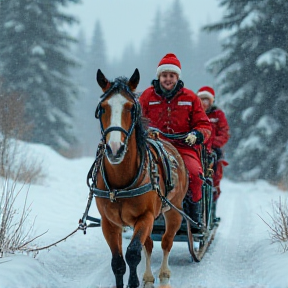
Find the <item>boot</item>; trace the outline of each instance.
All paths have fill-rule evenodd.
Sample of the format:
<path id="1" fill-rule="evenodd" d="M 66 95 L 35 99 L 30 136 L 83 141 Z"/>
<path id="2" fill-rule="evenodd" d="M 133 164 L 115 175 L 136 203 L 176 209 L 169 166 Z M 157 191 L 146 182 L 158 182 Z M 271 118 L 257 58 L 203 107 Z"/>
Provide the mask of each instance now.
<path id="1" fill-rule="evenodd" d="M 202 223 L 202 201 L 200 200 L 197 202 L 193 202 L 190 195 L 186 195 L 186 196 L 183 202 L 183 207 L 184 211 L 194 222 L 198 223 Z"/>
<path id="2" fill-rule="evenodd" d="M 190 201 L 190 214 L 191 219 L 197 223 L 202 223 L 202 201 L 200 200 L 197 202 Z"/>

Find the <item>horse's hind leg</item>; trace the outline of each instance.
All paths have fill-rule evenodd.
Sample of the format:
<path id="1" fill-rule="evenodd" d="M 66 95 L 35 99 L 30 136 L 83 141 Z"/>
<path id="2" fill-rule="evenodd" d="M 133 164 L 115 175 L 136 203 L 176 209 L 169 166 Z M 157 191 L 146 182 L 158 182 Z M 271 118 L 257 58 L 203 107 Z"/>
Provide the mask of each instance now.
<path id="1" fill-rule="evenodd" d="M 124 287 L 123 276 L 125 274 L 126 270 L 126 266 L 125 262 L 123 258 L 122 249 L 122 228 L 119 227 L 111 224 L 107 219 L 103 217 L 101 222 L 103 223 L 101 224 L 104 236 L 110 248 L 112 255 L 111 265 L 113 272 L 115 276 L 116 284 L 116 288 L 122 288 Z"/>
<path id="2" fill-rule="evenodd" d="M 160 283 L 168 281 L 171 275 L 171 272 L 168 264 L 169 254 L 173 245 L 173 241 L 176 233 L 179 229 L 181 225 L 182 220 L 182 216 L 175 210 L 174 209 L 170 209 L 169 211 L 165 213 L 166 230 L 162 238 L 161 246 L 162 246 L 163 253 L 163 257 L 161 266 L 159 274 Z"/>

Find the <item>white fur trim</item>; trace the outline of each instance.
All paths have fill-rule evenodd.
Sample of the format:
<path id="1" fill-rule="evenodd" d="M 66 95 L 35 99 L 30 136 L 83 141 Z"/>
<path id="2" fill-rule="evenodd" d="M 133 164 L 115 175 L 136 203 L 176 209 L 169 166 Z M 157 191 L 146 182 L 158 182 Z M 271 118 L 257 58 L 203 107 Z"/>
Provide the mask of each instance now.
<path id="1" fill-rule="evenodd" d="M 208 98 L 212 100 L 213 102 L 215 98 L 214 98 L 213 94 L 209 93 L 211 92 L 206 91 L 202 91 L 197 93 L 198 97 L 203 98 Z"/>
<path id="2" fill-rule="evenodd" d="M 181 70 L 178 66 L 171 64 L 163 64 L 165 65 L 161 65 L 158 67 L 156 73 L 158 79 L 159 77 L 159 75 L 163 72 L 173 72 L 177 74 L 178 74 L 178 75 L 180 79 L 181 74 Z"/>

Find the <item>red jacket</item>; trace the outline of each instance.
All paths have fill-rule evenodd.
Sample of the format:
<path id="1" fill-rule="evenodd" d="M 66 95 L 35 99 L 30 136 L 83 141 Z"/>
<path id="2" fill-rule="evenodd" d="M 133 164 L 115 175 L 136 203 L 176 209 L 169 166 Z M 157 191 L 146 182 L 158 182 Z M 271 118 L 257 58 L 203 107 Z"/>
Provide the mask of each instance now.
<path id="1" fill-rule="evenodd" d="M 203 134 L 205 143 L 207 142 L 210 136 L 212 129 L 210 122 L 203 108 L 199 97 L 190 90 L 183 87 L 179 90 L 175 96 L 170 99 L 168 99 L 156 93 L 154 88 L 152 85 L 143 92 L 139 99 L 142 109 L 143 116 L 149 118 L 150 122 L 149 126 L 159 128 L 162 132 L 172 134 L 189 132 L 193 130 L 197 130 Z M 177 147 L 178 145 L 190 149 L 192 148 L 178 140 L 177 143 L 172 143 Z"/>
<path id="2" fill-rule="evenodd" d="M 225 115 L 224 112 L 217 107 L 213 105 L 208 112 L 206 112 L 209 118 L 213 128 L 212 131 L 211 137 L 210 137 L 208 145 L 207 144 L 208 149 L 212 147 L 213 148 L 220 148 L 224 146 L 227 142 L 230 136 L 229 131 L 229 126 Z"/>

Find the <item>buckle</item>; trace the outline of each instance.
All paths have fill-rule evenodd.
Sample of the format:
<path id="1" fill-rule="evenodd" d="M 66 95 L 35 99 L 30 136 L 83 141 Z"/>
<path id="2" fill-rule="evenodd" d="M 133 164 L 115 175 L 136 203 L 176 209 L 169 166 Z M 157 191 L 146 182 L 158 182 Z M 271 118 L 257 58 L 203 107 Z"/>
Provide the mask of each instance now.
<path id="1" fill-rule="evenodd" d="M 112 190 L 114 191 L 110 191 L 109 194 L 109 198 L 111 202 L 116 202 L 116 196 L 115 198 L 117 190 Z"/>

